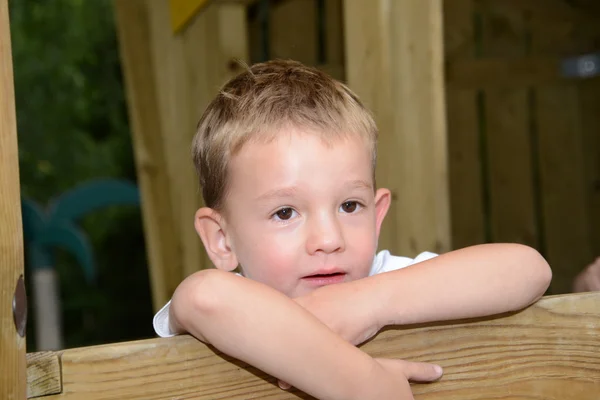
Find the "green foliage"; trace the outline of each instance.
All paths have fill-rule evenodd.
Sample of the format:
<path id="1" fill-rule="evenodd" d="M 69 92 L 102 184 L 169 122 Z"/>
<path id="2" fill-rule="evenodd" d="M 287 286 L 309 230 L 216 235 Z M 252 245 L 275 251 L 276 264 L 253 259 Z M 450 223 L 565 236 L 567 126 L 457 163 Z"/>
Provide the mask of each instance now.
<path id="1" fill-rule="evenodd" d="M 104 177 L 136 180 L 111 0 L 9 0 L 10 11 L 21 182 L 22 195 L 41 204 L 87 180 Z M 142 229 L 139 208 L 115 207 L 85 217 L 81 225 L 92 243 L 99 271 L 98 282 L 93 286 L 86 283 L 81 269 L 73 258 L 66 253 L 58 252 L 55 265 L 60 274 L 65 342 L 68 347 L 151 336 L 151 306 Z M 32 351 L 34 322 L 30 321 L 28 333 L 28 350 Z"/>
<path id="2" fill-rule="evenodd" d="M 17 0 L 10 2 L 10 11 L 17 114 L 23 195 L 43 203 L 51 193 L 59 193 L 92 176 L 116 176 L 132 172 L 131 167 L 123 170 L 124 158 L 131 158 L 115 31 L 110 1 L 104 0 L 85 1 L 79 0 L 59 0 L 51 1 Z"/>

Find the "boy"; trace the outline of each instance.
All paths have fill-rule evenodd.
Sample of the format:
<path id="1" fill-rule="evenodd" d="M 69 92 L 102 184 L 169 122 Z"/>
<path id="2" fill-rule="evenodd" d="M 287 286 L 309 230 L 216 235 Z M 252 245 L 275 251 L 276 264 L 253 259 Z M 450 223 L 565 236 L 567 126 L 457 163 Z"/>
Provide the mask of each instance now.
<path id="1" fill-rule="evenodd" d="M 439 366 L 386 359 L 373 359 L 356 347 L 385 326 L 474 317 L 516 310 L 535 302 L 547 288 L 552 275 L 546 261 L 532 248 L 510 244 L 481 245 L 438 256 L 425 252 L 413 260 L 376 251 L 380 228 L 391 201 L 390 190 L 375 187 L 374 174 L 377 130 L 371 115 L 348 88 L 319 71 L 291 61 L 274 61 L 255 65 L 226 84 L 201 117 L 192 149 L 206 206 L 197 211 L 194 225 L 216 269 L 201 271 L 186 278 L 176 290 L 171 301 L 155 317 L 155 329 L 161 337 L 186 332 L 228 354 L 250 364 L 318 398 L 323 399 L 412 399 L 408 380 L 432 381 L 442 376 Z M 229 273 L 239 267 L 242 275 Z"/>

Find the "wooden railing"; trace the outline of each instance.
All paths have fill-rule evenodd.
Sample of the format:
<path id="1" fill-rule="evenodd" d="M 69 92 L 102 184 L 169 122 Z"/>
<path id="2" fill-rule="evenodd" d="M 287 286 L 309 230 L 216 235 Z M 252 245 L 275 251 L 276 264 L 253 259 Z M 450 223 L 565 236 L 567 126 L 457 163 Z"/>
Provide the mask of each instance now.
<path id="1" fill-rule="evenodd" d="M 477 320 L 389 329 L 361 348 L 373 356 L 434 362 L 444 366 L 445 374 L 439 382 L 428 384 L 414 384 L 413 389 L 417 399 L 526 399 L 597 400 L 600 395 L 600 293 L 547 297 L 525 310 L 515 314 Z M 51 352 L 28 354 L 28 397 L 46 396 L 45 400 L 64 398 L 88 400 L 135 399 L 267 399 L 312 398 L 300 391 L 285 392 L 278 388 L 273 378 L 254 368 L 216 351 L 189 336 L 165 339 L 155 339 Z"/>

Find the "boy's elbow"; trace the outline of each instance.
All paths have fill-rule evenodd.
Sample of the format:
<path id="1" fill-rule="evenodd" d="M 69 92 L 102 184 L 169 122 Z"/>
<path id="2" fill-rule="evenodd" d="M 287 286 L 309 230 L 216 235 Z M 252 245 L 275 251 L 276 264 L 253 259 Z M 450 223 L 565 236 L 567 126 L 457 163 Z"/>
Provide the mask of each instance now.
<path id="1" fill-rule="evenodd" d="M 547 291 L 552 279 L 552 271 L 546 259 L 535 249 L 531 247 L 523 245 L 516 245 L 518 248 L 520 264 L 521 266 L 526 268 L 527 272 L 525 277 L 529 282 L 532 288 L 531 293 L 533 296 L 531 303 L 537 301 Z"/>
<path id="2" fill-rule="evenodd" d="M 221 312 L 220 308 L 228 303 L 220 297 L 227 292 L 221 289 L 228 277 L 223 271 L 212 269 L 197 272 L 186 278 L 178 287 L 173 295 L 171 309 L 171 316 L 174 323 L 188 332 L 194 334 L 194 325 L 199 319 L 210 318 L 211 315 Z"/>

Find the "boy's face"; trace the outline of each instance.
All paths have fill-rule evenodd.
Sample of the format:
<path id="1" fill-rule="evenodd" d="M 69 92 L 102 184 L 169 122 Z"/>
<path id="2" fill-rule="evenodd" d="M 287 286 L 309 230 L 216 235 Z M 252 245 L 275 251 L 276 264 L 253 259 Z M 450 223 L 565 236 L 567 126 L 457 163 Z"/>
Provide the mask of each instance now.
<path id="1" fill-rule="evenodd" d="M 374 258 L 381 224 L 389 206 L 390 192 L 383 188 L 374 193 L 370 149 L 361 138 L 353 136 L 338 140 L 328 146 L 316 135 L 293 128 L 286 128 L 270 144 L 248 143 L 232 158 L 229 168 L 230 187 L 225 204 L 225 215 L 222 230 L 246 277 L 266 284 L 292 297 L 304 295 L 320 286 L 359 279 L 367 276 Z"/>

